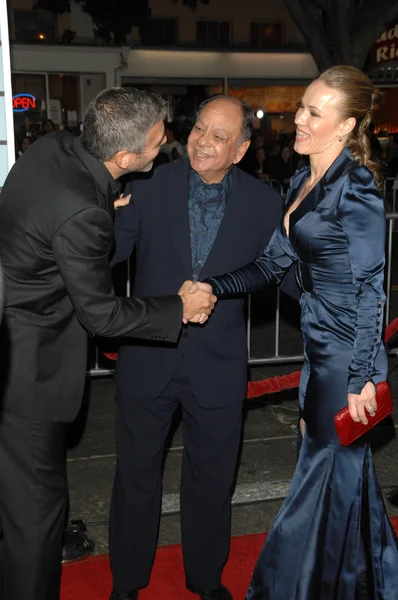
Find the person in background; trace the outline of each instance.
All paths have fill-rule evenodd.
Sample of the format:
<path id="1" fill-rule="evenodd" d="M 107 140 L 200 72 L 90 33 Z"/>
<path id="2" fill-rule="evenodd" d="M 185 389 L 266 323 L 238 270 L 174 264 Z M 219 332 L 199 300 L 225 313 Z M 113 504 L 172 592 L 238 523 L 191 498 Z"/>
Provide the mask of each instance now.
<path id="1" fill-rule="evenodd" d="M 291 157 L 291 152 L 289 146 L 285 144 L 281 149 L 280 153 L 269 161 L 267 167 L 270 173 L 270 177 L 274 179 L 280 183 L 283 187 L 283 191 L 285 194 L 290 183 L 290 179 L 295 172 L 295 168 L 292 162 Z"/>
<path id="2" fill-rule="evenodd" d="M 289 140 L 288 144 L 287 144 L 290 150 L 290 159 L 295 173 L 296 169 L 297 170 L 302 168 L 305 164 L 304 157 L 297 153 L 295 149 L 295 134 L 293 134 L 291 138 Z"/>
<path id="3" fill-rule="evenodd" d="M 335 414 L 348 406 L 353 422 L 367 424 L 378 410 L 375 385 L 387 378 L 387 357 L 382 339 L 386 221 L 383 197 L 380 192 L 382 181 L 379 164 L 370 157 L 369 123 L 381 96 L 366 75 L 352 66 L 336 66 L 324 72 L 307 88 L 295 118 L 297 152 L 309 156 L 310 166 L 302 169 L 292 180 L 287 198 L 284 216 L 269 245 L 257 261 L 225 275 L 205 278 L 205 282 L 194 287 L 213 291 L 219 297 L 218 308 L 222 306 L 223 298 L 257 290 L 279 281 L 293 262 L 301 288 L 302 326 L 305 360 L 300 383 L 303 440 L 294 476 L 288 494 L 268 536 L 254 572 L 246 600 L 396 600 L 398 587 L 398 541 L 387 516 L 375 472 L 371 448 L 366 435 L 347 447 L 340 445 L 334 422 Z"/>
<path id="4" fill-rule="evenodd" d="M 29 149 L 32 144 L 32 141 L 30 137 L 26 136 L 21 140 L 21 141 L 19 145 L 19 149 L 17 153 L 17 159 L 25 152 Z"/>
<path id="5" fill-rule="evenodd" d="M 52 132 L 56 129 L 55 128 L 53 121 L 50 119 L 46 119 L 43 121 L 42 128 L 42 135 L 44 135 Z"/>
<path id="6" fill-rule="evenodd" d="M 112 88 L 99 93 L 91 102 L 85 114 L 82 136 L 78 138 L 66 132 L 48 134 L 35 144 L 35 151 L 25 152 L 10 171 L 0 195 L 0 253 L 4 274 L 5 300 L 0 342 L 1 413 L 0 418 L 0 520 L 3 530 L 1 567 L 2 571 L 1 600 L 57 600 L 59 596 L 62 541 L 67 501 L 65 446 L 65 424 L 74 420 L 80 408 L 86 372 L 87 336 L 130 336 L 158 343 L 177 344 L 182 325 L 198 313 L 194 305 L 204 305 L 206 318 L 215 304 L 209 293 L 191 302 L 187 290 L 190 283 L 176 286 L 166 297 L 118 298 L 114 293 L 108 256 L 114 244 L 113 223 L 114 202 L 120 203 L 117 179 L 125 172 L 149 170 L 164 140 L 165 103 L 156 95 L 132 89 Z"/>
<path id="7" fill-rule="evenodd" d="M 166 141 L 163 145 L 160 153 L 165 154 L 168 158 L 169 162 L 171 162 L 184 159 L 185 154 L 184 149 L 181 143 L 176 139 L 175 134 L 175 127 L 173 123 L 165 123 L 165 129 Z"/>
<path id="8" fill-rule="evenodd" d="M 262 145 L 261 147 L 257 148 L 255 153 L 255 157 L 257 165 L 255 172 L 255 174 L 258 179 L 263 181 L 269 179 L 269 174 L 267 171 L 267 158 L 265 149 Z"/>

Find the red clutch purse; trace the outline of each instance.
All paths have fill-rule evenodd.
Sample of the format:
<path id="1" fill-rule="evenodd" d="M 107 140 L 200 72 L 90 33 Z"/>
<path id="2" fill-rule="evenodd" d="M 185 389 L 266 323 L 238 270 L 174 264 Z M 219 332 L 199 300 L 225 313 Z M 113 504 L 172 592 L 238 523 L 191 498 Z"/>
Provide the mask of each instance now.
<path id="1" fill-rule="evenodd" d="M 334 416 L 335 427 L 340 444 L 344 446 L 348 446 L 388 416 L 393 412 L 393 403 L 390 388 L 387 382 L 384 381 L 376 384 L 376 398 L 378 407 L 374 417 L 368 416 L 368 423 L 366 426 L 361 422 L 356 422 L 352 420 L 347 406 Z"/>

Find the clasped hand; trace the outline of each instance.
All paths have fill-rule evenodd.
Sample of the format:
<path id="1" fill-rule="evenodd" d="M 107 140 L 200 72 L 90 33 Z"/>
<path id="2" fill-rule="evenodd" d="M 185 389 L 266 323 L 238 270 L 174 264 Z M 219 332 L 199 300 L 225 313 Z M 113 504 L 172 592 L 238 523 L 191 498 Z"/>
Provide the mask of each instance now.
<path id="1" fill-rule="evenodd" d="M 211 286 L 208 284 L 196 282 L 195 284 L 191 281 L 185 281 L 178 293 L 182 299 L 184 308 L 183 309 L 183 322 L 199 323 L 202 324 L 206 321 L 214 308 L 217 298 L 213 295 Z"/>
<path id="2" fill-rule="evenodd" d="M 208 318 L 214 308 L 217 298 L 213 295 L 211 286 L 207 284 L 198 282 L 194 284 L 192 281 L 185 281 L 178 293 L 182 299 L 184 308 L 183 311 L 183 323 L 191 322 L 203 324 Z M 121 207 L 129 204 L 131 198 L 131 194 L 125 197 L 121 194 L 114 202 L 114 209 L 117 210 Z"/>
<path id="3" fill-rule="evenodd" d="M 359 395 L 350 393 L 348 395 L 348 404 L 350 415 L 355 422 L 361 422 L 365 425 L 368 425 L 367 413 L 370 417 L 374 417 L 377 409 L 376 392 L 375 385 L 371 382 L 367 382 Z"/>

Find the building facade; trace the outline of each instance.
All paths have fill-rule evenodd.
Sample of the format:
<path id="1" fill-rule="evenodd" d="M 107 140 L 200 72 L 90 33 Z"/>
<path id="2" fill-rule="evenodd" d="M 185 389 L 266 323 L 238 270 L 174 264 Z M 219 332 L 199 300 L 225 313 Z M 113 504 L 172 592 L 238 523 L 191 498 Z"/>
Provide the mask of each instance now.
<path id="1" fill-rule="evenodd" d="M 317 73 L 317 68 L 286 8 L 284 0 L 233 2 L 229 0 L 211 0 L 208 5 L 200 3 L 195 11 L 171 0 L 150 0 L 152 15 L 149 28 L 143 37 L 134 26 L 124 47 L 105 46 L 94 30 L 91 18 L 72 0 L 70 13 L 55 16 L 49 11 L 35 9 L 33 0 L 9 0 L 9 13 L 13 94 L 27 94 L 35 97 L 35 104 L 22 112 L 14 113 L 16 134 L 19 138 L 27 132 L 33 135 L 38 132 L 44 119 L 51 118 L 57 128 L 65 127 L 77 132 L 88 102 L 101 89 L 115 85 L 138 86 L 166 95 L 169 105 L 169 118 L 192 118 L 200 101 L 210 93 L 223 90 L 249 102 L 254 110 L 261 109 L 267 116 L 262 125 L 273 135 L 293 129 L 293 116 L 304 87 Z M 375 71 L 375 80 L 390 67 L 383 64 L 382 71 Z M 380 85 L 394 87 L 395 81 L 380 81 Z M 378 55 L 384 57 L 386 50 L 379 50 Z"/>
<path id="2" fill-rule="evenodd" d="M 33 8 L 33 0 L 12 0 L 9 4 L 10 19 L 11 55 L 14 94 L 29 94 L 35 98 L 35 106 L 15 115 L 15 127 L 19 138 L 27 132 L 36 133 L 45 118 L 50 118 L 57 126 L 77 131 L 88 102 L 102 88 L 117 85 L 140 86 L 162 94 L 168 98 L 170 118 L 183 115 L 192 116 L 200 100 L 212 90 L 222 90 L 236 93 L 267 113 L 282 111 L 290 121 L 303 86 L 316 75 L 316 67 L 310 54 L 305 50 L 302 38 L 290 17 L 282 0 L 271 3 L 249 0 L 245 3 L 233 3 L 228 0 L 212 0 L 208 5 L 200 4 L 195 12 L 171 0 L 151 0 L 152 19 L 145 38 L 140 37 L 138 28 L 133 27 L 128 39 L 129 45 L 122 48 L 104 46 L 96 35 L 90 18 L 72 0 L 70 13 L 58 15 Z M 280 128 L 280 119 L 274 121 Z"/>

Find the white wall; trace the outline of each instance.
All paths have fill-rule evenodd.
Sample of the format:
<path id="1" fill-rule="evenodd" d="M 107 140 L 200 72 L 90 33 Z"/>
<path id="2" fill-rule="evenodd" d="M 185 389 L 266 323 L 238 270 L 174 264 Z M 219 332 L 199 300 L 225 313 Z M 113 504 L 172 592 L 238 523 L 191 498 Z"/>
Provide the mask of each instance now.
<path id="1" fill-rule="evenodd" d="M 7 6 L 3 0 L 0 4 L 0 87 L 1 94 L 0 97 L 0 140 L 2 143 L 0 145 L 0 188 L 2 187 L 9 170 L 12 166 L 15 160 L 14 131 L 13 124 L 12 101 L 11 78 L 9 47 L 9 34 L 8 29 Z"/>
<path id="2" fill-rule="evenodd" d="M 219 80 L 224 78 L 265 80 L 270 79 L 282 81 L 288 79 L 310 81 L 318 72 L 311 54 L 303 52 L 269 53 L 243 52 L 223 52 L 171 50 L 131 50 L 127 48 L 104 48 L 100 47 L 13 45 L 11 49 L 11 65 L 13 71 L 26 72 L 68 73 L 88 75 L 92 74 L 104 75 L 104 80 L 93 78 L 93 89 L 98 92 L 100 88 L 120 85 L 120 78 L 136 78 L 215 79 Z M 126 60 L 126 67 L 120 70 L 122 53 Z M 92 92 L 86 91 L 85 98 Z"/>
<path id="3" fill-rule="evenodd" d="M 152 77 L 187 78 L 214 78 L 221 79 L 225 78 L 244 79 L 312 79 L 318 73 L 315 63 L 310 53 L 266 53 L 244 52 L 221 52 L 165 50 L 130 50 L 128 57 L 128 68 L 122 72 L 122 77 L 137 77 L 148 78 Z"/>
<path id="4" fill-rule="evenodd" d="M 81 116 L 83 116 L 88 104 L 94 96 L 98 94 L 102 90 L 106 87 L 106 80 L 105 75 L 101 74 L 83 74 L 81 77 L 81 83 L 80 108 Z"/>
<path id="5" fill-rule="evenodd" d="M 105 86 L 109 87 L 119 84 L 120 78 L 118 69 L 121 64 L 121 55 L 122 49 L 118 48 L 65 46 L 55 46 L 19 45 L 13 44 L 11 50 L 11 66 L 13 71 L 26 72 L 71 73 L 98 73 L 105 74 Z"/>

